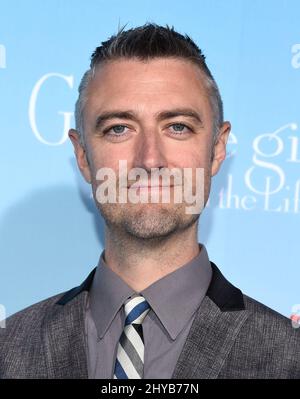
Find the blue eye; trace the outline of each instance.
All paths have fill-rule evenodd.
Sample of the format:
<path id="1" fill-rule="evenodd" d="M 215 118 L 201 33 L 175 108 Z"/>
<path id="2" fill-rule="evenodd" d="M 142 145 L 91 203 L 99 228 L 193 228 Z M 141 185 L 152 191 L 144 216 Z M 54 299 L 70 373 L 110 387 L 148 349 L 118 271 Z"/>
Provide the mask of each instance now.
<path id="1" fill-rule="evenodd" d="M 175 123 L 170 126 L 173 130 L 173 132 L 177 134 L 181 134 L 185 133 L 185 129 L 187 129 L 187 131 L 191 131 L 191 129 L 187 126 L 185 124 L 179 123 Z"/>
<path id="2" fill-rule="evenodd" d="M 186 127 L 182 124 L 174 124 L 173 127 L 175 131 L 181 131 Z"/>
<path id="3" fill-rule="evenodd" d="M 113 130 L 114 133 L 119 134 L 124 133 L 124 130 L 126 127 L 122 125 L 116 125 L 114 126 L 109 130 Z"/>

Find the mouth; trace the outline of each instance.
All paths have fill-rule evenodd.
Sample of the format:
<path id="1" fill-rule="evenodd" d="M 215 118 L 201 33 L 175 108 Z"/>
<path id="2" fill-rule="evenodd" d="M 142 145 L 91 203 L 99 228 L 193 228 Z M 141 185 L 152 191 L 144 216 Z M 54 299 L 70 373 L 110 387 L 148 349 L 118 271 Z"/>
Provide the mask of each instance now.
<path id="1" fill-rule="evenodd" d="M 132 188 L 135 189 L 162 189 L 175 187 L 172 185 L 142 185 L 138 185 L 132 184 L 131 186 L 127 186 L 128 189 Z"/>

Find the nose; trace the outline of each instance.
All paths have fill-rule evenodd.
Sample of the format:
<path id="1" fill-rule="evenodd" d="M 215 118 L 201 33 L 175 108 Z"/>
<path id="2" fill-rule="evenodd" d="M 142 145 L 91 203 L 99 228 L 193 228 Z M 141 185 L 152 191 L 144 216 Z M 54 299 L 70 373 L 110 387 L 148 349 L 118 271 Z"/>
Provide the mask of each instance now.
<path id="1" fill-rule="evenodd" d="M 167 168 L 167 162 L 165 148 L 162 138 L 160 136 L 159 132 L 157 132 L 153 129 L 145 129 L 139 136 L 136 146 L 135 150 L 134 167 L 139 167 L 144 169 L 148 172 L 151 172 L 151 168 Z"/>

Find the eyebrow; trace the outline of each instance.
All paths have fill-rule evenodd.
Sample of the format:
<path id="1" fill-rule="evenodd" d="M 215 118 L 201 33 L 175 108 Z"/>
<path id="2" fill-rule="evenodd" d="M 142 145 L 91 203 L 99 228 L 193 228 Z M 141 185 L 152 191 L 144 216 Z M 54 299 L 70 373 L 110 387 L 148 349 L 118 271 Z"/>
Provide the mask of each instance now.
<path id="1" fill-rule="evenodd" d="M 106 121 L 114 119 L 124 119 L 133 121 L 138 122 L 138 118 L 134 111 L 128 110 L 114 110 L 105 112 L 97 116 L 95 126 L 96 130 L 101 128 Z M 188 117 L 194 119 L 197 123 L 202 125 L 202 117 L 200 113 L 190 108 L 174 108 L 176 109 L 167 110 L 159 112 L 156 115 L 157 120 L 160 121 L 173 118 L 175 117 L 182 116 Z"/>

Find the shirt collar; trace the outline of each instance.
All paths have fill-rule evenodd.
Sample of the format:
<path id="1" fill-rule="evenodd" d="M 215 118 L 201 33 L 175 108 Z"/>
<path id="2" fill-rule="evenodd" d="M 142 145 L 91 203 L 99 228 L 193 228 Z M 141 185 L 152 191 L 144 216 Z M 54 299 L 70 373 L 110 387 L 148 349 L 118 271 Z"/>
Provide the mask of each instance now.
<path id="1" fill-rule="evenodd" d="M 89 294 L 89 304 L 92 316 L 96 326 L 99 337 L 102 339 L 118 311 L 126 300 L 135 293 L 134 289 L 127 285 L 125 281 L 112 270 L 106 263 L 104 259 L 105 255 L 105 251 L 103 250 L 100 257 L 91 288 Z"/>
<path id="2" fill-rule="evenodd" d="M 197 309 L 206 294 L 212 275 L 212 270 L 206 249 L 204 245 L 199 244 L 199 254 L 187 263 L 152 284 L 139 293 L 144 296 L 172 339 L 175 340 L 178 335 L 186 325 Z M 104 249 L 99 260 L 92 286 L 90 292 L 90 296 L 89 300 L 91 312 L 100 338 L 104 336 L 116 314 L 123 304 L 125 300 L 136 293 L 124 280 L 109 268 L 104 259 Z"/>

